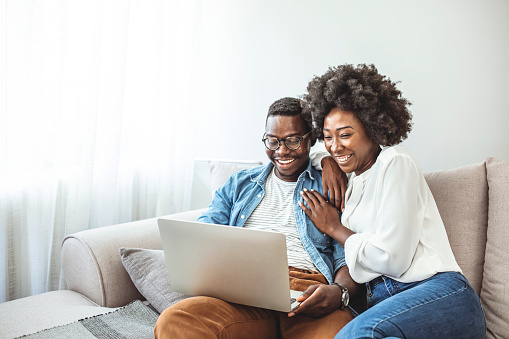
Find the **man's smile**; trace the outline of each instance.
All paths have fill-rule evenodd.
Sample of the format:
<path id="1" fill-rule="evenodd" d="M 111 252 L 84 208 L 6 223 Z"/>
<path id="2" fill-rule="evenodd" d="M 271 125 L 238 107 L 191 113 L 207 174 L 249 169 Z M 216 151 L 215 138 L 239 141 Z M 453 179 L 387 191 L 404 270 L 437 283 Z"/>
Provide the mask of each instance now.
<path id="1" fill-rule="evenodd" d="M 289 164 L 290 163 L 294 161 L 296 159 L 284 159 L 286 160 L 280 159 L 275 159 L 277 162 L 283 165 Z"/>

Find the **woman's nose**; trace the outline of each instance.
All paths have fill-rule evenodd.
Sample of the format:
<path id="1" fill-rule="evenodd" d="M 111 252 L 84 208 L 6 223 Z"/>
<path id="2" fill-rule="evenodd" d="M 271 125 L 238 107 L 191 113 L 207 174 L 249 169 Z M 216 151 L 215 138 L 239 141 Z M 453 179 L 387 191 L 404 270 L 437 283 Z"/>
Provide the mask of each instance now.
<path id="1" fill-rule="evenodd" d="M 336 140 L 333 140 L 331 143 L 331 151 L 332 153 L 336 153 L 342 150 L 343 147 L 342 147 L 341 143 Z"/>

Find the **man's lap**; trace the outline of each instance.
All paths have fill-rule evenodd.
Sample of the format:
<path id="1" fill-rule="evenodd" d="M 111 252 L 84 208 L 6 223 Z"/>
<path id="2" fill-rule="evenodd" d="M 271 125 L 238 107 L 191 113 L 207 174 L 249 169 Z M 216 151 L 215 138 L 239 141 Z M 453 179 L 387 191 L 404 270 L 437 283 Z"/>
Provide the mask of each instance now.
<path id="1" fill-rule="evenodd" d="M 194 297 L 183 300 L 164 311 L 158 320 L 155 331 L 157 337 L 163 338 L 170 334 L 174 337 L 179 337 L 179 332 L 188 336 L 192 334 L 204 337 L 232 338 L 237 337 L 269 338 L 273 337 L 304 338 L 314 337 L 332 338 L 352 317 L 348 310 L 337 310 L 323 317 L 314 318 L 303 315 L 299 315 L 289 318 L 287 313 L 230 303 L 212 297 Z M 326 283 L 324 275 L 316 273 L 306 273 L 289 270 L 290 284 L 292 289 L 303 291 L 313 284 Z"/>

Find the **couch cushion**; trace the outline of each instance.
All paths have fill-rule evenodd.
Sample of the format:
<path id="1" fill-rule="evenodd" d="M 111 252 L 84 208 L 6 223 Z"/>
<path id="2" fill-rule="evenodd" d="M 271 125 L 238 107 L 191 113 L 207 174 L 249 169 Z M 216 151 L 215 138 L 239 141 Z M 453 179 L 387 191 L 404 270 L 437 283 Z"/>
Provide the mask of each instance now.
<path id="1" fill-rule="evenodd" d="M 453 252 L 457 261 L 476 293 L 480 293 L 481 289 L 488 217 L 488 191 L 485 162 L 449 170 L 437 171 L 424 174 L 434 197 L 445 226 Z"/>
<path id="2" fill-rule="evenodd" d="M 113 311 L 116 308 L 110 308 L 100 307 L 96 304 L 79 293 L 67 290 L 48 292 L 11 301 L 0 304 L 0 338 L 13 338 L 38 332 L 42 330 L 71 323 L 85 318 Z"/>
<path id="3" fill-rule="evenodd" d="M 488 329 L 487 338 L 505 338 L 509 333 L 509 252 L 508 248 L 509 244 L 509 162 L 500 161 L 494 158 L 487 158 L 487 175 L 489 191 L 489 201 L 488 224 L 487 241 L 484 271 L 483 284 L 481 294 L 481 300 L 485 311 Z"/>
<path id="4" fill-rule="evenodd" d="M 153 250 L 133 248 L 120 248 L 121 260 L 133 282 L 139 291 L 154 308 L 160 313 L 170 306 L 179 301 L 189 297 L 188 295 L 172 291 L 163 250 Z"/>
<path id="5" fill-rule="evenodd" d="M 210 183 L 212 198 L 213 198 L 216 190 L 226 183 L 230 176 L 234 173 L 242 170 L 247 169 L 253 168 L 261 165 L 261 162 L 238 162 L 216 161 L 209 161 L 210 177 Z"/>

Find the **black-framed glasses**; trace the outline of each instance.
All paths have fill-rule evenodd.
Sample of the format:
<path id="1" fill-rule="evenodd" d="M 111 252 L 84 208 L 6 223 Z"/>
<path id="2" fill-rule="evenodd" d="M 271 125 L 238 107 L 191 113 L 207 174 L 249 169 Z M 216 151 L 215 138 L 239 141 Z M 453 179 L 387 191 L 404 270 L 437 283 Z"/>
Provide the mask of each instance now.
<path id="1" fill-rule="evenodd" d="M 307 137 L 312 133 L 308 131 L 308 133 L 302 136 L 303 137 L 291 136 L 283 139 L 279 139 L 274 137 L 263 137 L 262 141 L 267 149 L 273 151 L 277 150 L 281 146 L 281 142 L 284 142 L 287 148 L 291 150 L 297 150 L 301 145 L 301 141 Z"/>

